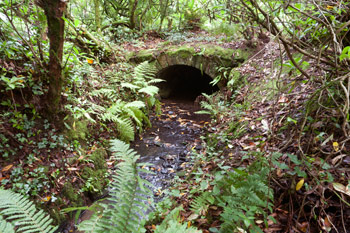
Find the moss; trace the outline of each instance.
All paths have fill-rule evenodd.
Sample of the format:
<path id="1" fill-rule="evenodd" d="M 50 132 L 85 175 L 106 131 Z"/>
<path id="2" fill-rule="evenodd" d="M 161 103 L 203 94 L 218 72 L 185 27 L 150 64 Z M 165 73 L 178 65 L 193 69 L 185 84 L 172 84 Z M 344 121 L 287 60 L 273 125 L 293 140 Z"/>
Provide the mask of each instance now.
<path id="1" fill-rule="evenodd" d="M 166 54 L 170 56 L 178 56 L 184 59 L 194 56 L 196 53 L 194 48 L 186 45 L 179 47 L 171 46 L 166 53 Z"/>
<path id="2" fill-rule="evenodd" d="M 134 62 L 136 63 L 140 63 L 146 61 L 151 61 L 155 60 L 154 52 L 155 53 L 157 53 L 157 50 L 152 49 L 150 50 L 142 50 L 138 52 L 133 52 L 126 55 L 128 61 Z"/>
<path id="3" fill-rule="evenodd" d="M 93 162 L 95 169 L 107 169 L 107 165 L 105 160 L 107 157 L 107 151 L 102 148 L 97 148 L 90 156 L 90 158 Z"/>
<path id="4" fill-rule="evenodd" d="M 105 178 L 105 174 L 107 171 L 107 169 L 99 169 L 95 170 L 90 167 L 84 167 L 82 171 L 81 176 L 85 181 L 85 185 L 84 186 L 85 190 L 89 193 L 95 198 L 99 196 L 107 185 L 107 181 Z"/>
<path id="5" fill-rule="evenodd" d="M 189 44 L 179 46 L 168 46 L 164 45 L 159 49 L 143 50 L 139 52 L 128 55 L 131 62 L 139 63 L 145 61 L 154 61 L 155 57 L 159 57 L 159 54 L 165 55 L 167 57 L 178 58 L 183 60 L 188 59 L 194 57 L 201 57 L 199 56 L 207 57 L 210 59 L 212 58 L 214 63 L 218 63 L 222 66 L 230 66 L 234 63 L 238 64 L 243 62 L 252 54 L 252 50 L 248 49 L 236 49 L 224 48 L 220 46 L 211 44 L 195 44 L 197 45 Z"/>
<path id="6" fill-rule="evenodd" d="M 70 206 L 82 206 L 83 204 L 83 200 L 78 193 L 76 189 L 76 188 L 73 187 L 72 183 L 68 182 L 66 182 L 63 187 L 62 192 L 63 196 L 65 196 L 70 202 Z"/>
<path id="7" fill-rule="evenodd" d="M 68 140 L 70 141 L 77 140 L 81 141 L 85 141 L 89 134 L 88 123 L 89 122 L 85 120 L 81 120 L 77 121 L 69 118 L 68 123 L 71 127 L 71 129 L 67 131 L 66 131 L 65 135 L 66 135 Z"/>
<path id="8" fill-rule="evenodd" d="M 89 158 L 92 162 L 94 166 L 93 168 L 87 166 L 82 169 L 81 176 L 84 181 L 85 181 L 85 186 L 84 184 L 85 191 L 88 191 L 91 195 L 96 196 L 98 196 L 104 189 L 107 184 L 107 180 L 105 179 L 105 175 L 107 171 L 107 164 L 105 159 L 107 158 L 107 151 L 102 148 L 97 148 L 89 157 Z"/>

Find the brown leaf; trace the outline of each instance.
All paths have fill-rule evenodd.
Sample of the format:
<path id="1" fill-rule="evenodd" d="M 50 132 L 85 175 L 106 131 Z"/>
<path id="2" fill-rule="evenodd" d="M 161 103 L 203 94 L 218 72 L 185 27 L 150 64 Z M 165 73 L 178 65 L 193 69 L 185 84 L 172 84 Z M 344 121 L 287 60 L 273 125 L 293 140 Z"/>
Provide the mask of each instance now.
<path id="1" fill-rule="evenodd" d="M 9 170 L 13 167 L 13 164 L 12 164 L 5 166 L 2 170 L 2 172 L 5 172 Z"/>

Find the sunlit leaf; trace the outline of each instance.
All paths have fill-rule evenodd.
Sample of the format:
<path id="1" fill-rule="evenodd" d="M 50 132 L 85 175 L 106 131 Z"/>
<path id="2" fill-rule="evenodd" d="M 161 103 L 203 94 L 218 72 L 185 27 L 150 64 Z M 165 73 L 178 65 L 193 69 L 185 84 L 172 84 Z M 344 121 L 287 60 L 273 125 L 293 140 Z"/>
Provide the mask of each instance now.
<path id="1" fill-rule="evenodd" d="M 339 151 L 339 146 L 338 142 L 333 142 L 333 148 L 335 152 Z"/>
<path id="2" fill-rule="evenodd" d="M 304 183 L 304 179 L 301 179 L 296 185 L 296 191 L 300 190 L 302 187 Z"/>

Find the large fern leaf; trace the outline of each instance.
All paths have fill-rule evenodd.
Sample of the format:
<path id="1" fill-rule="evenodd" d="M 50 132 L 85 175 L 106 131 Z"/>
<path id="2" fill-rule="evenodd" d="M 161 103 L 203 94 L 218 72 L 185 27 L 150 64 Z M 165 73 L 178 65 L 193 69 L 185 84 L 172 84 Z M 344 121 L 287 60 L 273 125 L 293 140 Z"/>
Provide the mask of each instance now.
<path id="1" fill-rule="evenodd" d="M 0 188 L 0 215 L 7 216 L 6 219 L 11 221 L 17 228 L 17 232 L 24 232 L 28 233 L 35 232 L 40 232 L 44 233 L 49 232 L 55 232 L 55 227 L 51 226 L 52 220 L 49 216 L 44 214 L 43 210 L 37 211 L 35 205 L 25 197 L 20 194 L 15 193 L 9 190 L 5 190 Z"/>
<path id="2" fill-rule="evenodd" d="M 139 177 L 140 165 L 136 163 L 136 162 L 139 157 L 135 151 L 129 147 L 129 145 L 119 140 L 111 140 L 111 150 L 115 158 L 121 162 L 117 164 L 116 170 L 116 174 L 112 175 L 112 181 L 109 188 L 110 192 L 109 204 L 101 205 L 104 209 L 103 214 L 99 213 L 94 214 L 101 217 L 99 218 L 95 216 L 89 220 L 87 220 L 79 225 L 79 230 L 87 229 L 87 232 L 112 232 L 121 233 L 144 232 L 144 230 L 140 220 L 140 215 L 142 215 L 149 206 L 144 203 L 147 203 L 147 198 L 152 196 L 152 192 L 146 186 L 151 184 Z M 93 231 L 89 231 L 89 227 L 93 227 Z"/>

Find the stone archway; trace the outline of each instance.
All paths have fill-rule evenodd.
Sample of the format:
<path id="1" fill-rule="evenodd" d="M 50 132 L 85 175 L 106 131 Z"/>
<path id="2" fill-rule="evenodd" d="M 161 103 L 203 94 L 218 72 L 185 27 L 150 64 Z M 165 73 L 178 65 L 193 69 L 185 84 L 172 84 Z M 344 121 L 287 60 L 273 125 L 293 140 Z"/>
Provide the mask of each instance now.
<path id="1" fill-rule="evenodd" d="M 163 98 L 167 98 L 188 100 L 195 101 L 196 97 L 202 94 L 202 93 L 211 94 L 214 92 L 219 90 L 218 86 L 216 85 L 213 86 L 210 82 L 213 80 L 210 76 L 196 68 L 191 66 L 183 65 L 174 65 L 166 67 L 158 72 L 157 77 L 166 81 L 159 84 L 160 92 L 160 96 Z"/>
<path id="2" fill-rule="evenodd" d="M 246 60 L 252 52 L 248 49 L 244 50 L 240 49 L 225 48 L 214 44 L 202 43 L 189 43 L 180 46 L 176 45 L 164 46 L 157 49 L 143 50 L 137 52 L 133 52 L 127 55 L 128 60 L 137 64 L 146 61 L 154 64 L 157 68 L 159 72 L 161 72 L 169 67 L 181 65 L 187 66 L 195 68 L 201 72 L 206 74 L 213 79 L 219 76 L 223 75 L 222 70 L 233 68 L 238 66 Z M 226 80 L 222 78 L 222 81 L 217 84 L 220 89 L 226 86 Z"/>

